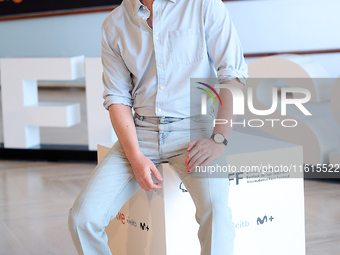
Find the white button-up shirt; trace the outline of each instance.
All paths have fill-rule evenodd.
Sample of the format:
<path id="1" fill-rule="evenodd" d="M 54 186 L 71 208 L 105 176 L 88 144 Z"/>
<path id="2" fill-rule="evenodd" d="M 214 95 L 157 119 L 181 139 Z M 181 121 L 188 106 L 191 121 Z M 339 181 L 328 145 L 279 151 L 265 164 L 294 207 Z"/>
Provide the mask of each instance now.
<path id="1" fill-rule="evenodd" d="M 148 27 L 147 20 L 151 12 L 138 0 L 123 0 L 122 4 L 111 12 L 103 22 L 102 31 L 102 53 L 104 94 L 104 106 L 107 110 L 111 104 L 121 104 L 132 106 L 137 113 L 142 116 L 153 116 L 188 117 L 193 111 L 189 108 L 196 107 L 200 111 L 199 99 L 196 103 L 190 101 L 190 78 L 217 78 L 219 83 L 225 81 L 237 78 L 244 83 L 247 76 L 247 66 L 244 59 L 241 45 L 237 33 L 226 8 L 221 0 L 156 0 L 153 4 L 153 28 Z"/>

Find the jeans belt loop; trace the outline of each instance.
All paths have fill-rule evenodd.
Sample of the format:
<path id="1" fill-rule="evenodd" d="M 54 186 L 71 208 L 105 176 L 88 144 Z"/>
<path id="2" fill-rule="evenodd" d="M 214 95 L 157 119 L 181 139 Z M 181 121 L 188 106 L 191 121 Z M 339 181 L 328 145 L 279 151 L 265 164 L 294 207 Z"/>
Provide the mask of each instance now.
<path id="1" fill-rule="evenodd" d="M 139 115 L 138 113 L 135 113 L 135 115 L 139 120 L 143 121 L 144 117 Z"/>

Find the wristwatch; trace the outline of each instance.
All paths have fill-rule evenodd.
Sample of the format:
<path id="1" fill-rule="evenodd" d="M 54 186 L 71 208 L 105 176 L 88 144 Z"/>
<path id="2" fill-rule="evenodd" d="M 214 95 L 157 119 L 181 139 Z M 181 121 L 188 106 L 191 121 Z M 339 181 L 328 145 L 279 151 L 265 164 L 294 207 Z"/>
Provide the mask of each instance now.
<path id="1" fill-rule="evenodd" d="M 218 133 L 214 133 L 216 134 L 212 134 L 211 137 L 215 143 L 220 144 L 224 144 L 226 147 L 228 143 L 228 140 L 223 136 L 225 135 Z"/>

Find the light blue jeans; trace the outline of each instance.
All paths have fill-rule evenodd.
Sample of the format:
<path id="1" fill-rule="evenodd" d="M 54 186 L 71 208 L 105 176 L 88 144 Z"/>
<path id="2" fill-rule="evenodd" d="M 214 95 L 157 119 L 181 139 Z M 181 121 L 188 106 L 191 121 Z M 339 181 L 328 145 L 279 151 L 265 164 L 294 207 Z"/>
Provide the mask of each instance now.
<path id="1" fill-rule="evenodd" d="M 167 161 L 175 170 L 193 199 L 196 209 L 196 219 L 199 225 L 198 237 L 201 245 L 201 255 L 233 255 L 235 232 L 231 211 L 228 206 L 229 178 L 214 178 L 208 173 L 187 173 L 185 162 L 187 155 L 187 148 L 189 141 L 197 138 L 210 137 L 212 131 L 211 124 L 212 119 L 211 115 L 201 116 L 194 116 L 186 119 L 145 117 L 140 119 L 135 115 L 134 119 L 141 152 L 151 160 L 157 166 Z M 69 213 L 69 228 L 75 246 L 79 254 L 92 255 L 111 255 L 105 228 L 116 215 L 128 199 L 141 188 L 135 179 L 130 165 L 119 142 L 117 142 L 110 150 L 105 157 L 89 176 Z M 226 164 L 224 155 L 219 163 Z M 214 165 L 218 162 L 214 161 Z"/>

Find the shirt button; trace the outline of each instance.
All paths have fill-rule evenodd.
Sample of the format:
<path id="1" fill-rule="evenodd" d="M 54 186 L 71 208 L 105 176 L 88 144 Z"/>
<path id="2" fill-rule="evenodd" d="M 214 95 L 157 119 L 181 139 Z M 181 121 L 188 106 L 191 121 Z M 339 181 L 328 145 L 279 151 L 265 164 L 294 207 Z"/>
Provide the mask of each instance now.
<path id="1" fill-rule="evenodd" d="M 161 112 L 161 109 L 159 107 L 157 111 L 160 112 Z"/>
<path id="2" fill-rule="evenodd" d="M 164 65 L 161 63 L 159 63 L 158 66 L 161 67 Z"/>
<path id="3" fill-rule="evenodd" d="M 146 10 L 148 8 L 145 6 L 143 6 L 143 9 Z"/>
<path id="4" fill-rule="evenodd" d="M 157 36 L 156 35 L 155 40 L 159 40 L 159 37 Z"/>
<path id="5" fill-rule="evenodd" d="M 159 87 L 161 91 L 163 89 L 165 88 L 162 86 Z"/>
<path id="6" fill-rule="evenodd" d="M 142 21 L 143 19 L 145 22 L 146 18 L 147 17 L 142 17 Z"/>

